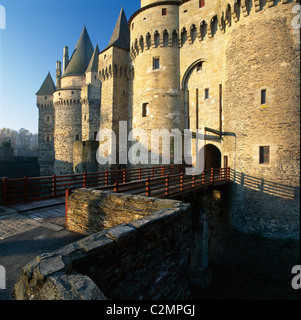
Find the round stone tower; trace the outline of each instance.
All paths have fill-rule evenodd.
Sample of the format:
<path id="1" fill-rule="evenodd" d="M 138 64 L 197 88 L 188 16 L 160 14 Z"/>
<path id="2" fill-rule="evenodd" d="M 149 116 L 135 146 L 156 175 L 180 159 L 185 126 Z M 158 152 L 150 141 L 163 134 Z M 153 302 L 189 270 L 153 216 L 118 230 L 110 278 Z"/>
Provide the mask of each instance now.
<path id="1" fill-rule="evenodd" d="M 226 60 L 225 79 L 223 102 L 224 130 L 235 135 L 224 137 L 224 156 L 229 156 L 229 165 L 235 172 L 235 191 L 232 195 L 232 216 L 234 224 L 237 228 L 246 231 L 252 230 L 274 238 L 298 237 L 299 230 L 296 223 L 299 215 L 299 204 L 298 197 L 300 170 L 299 162 L 300 153 L 300 52 L 294 37 L 292 8 L 294 3 L 279 3 L 275 5 L 264 5 L 260 2 L 260 6 L 242 7 L 239 22 L 232 21 L 232 26 L 225 33 L 226 48 L 225 53 Z M 256 216 L 253 214 L 256 202 Z M 237 213 L 243 211 L 243 216 Z M 260 224 L 257 217 L 260 217 Z"/>
<path id="2" fill-rule="evenodd" d="M 132 15 L 129 21 L 129 26 L 131 34 L 130 42 L 131 46 L 130 52 L 131 56 L 133 75 L 132 87 L 131 89 L 134 95 L 130 95 L 132 110 L 129 110 L 129 117 L 131 120 L 131 129 L 142 129 L 150 131 L 152 129 L 166 129 L 170 131 L 174 128 L 183 128 L 183 120 L 184 116 L 180 101 L 181 101 L 179 61 L 179 45 L 178 41 L 179 23 L 179 1 L 145 1 L 141 1 L 142 8 Z M 150 138 L 147 147 L 142 141 L 143 146 L 149 150 L 151 149 Z M 160 147 L 156 148 L 153 144 L 153 150 L 160 155 Z"/>
<path id="3" fill-rule="evenodd" d="M 54 144 L 55 153 L 54 174 L 58 175 L 71 174 L 73 173 L 73 142 L 82 140 L 82 102 L 81 104 L 82 89 L 86 82 L 86 71 L 92 57 L 94 49 L 88 34 L 86 28 L 84 27 L 70 61 L 66 62 L 66 53 L 64 59 L 65 70 L 63 70 L 63 75 L 60 81 L 60 86 L 53 95 L 53 100 L 55 111 L 55 121 Z"/>

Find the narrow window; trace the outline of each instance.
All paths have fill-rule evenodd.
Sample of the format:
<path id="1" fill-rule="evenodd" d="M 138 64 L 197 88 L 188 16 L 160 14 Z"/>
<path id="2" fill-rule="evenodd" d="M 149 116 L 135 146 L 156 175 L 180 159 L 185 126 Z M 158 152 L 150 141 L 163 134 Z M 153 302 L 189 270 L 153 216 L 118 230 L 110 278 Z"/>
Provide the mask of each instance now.
<path id="1" fill-rule="evenodd" d="M 158 58 L 153 58 L 153 69 L 155 70 L 160 68 L 160 59 Z"/>
<path id="2" fill-rule="evenodd" d="M 86 115 L 84 115 L 84 121 L 86 121 Z"/>
<path id="3" fill-rule="evenodd" d="M 79 135 L 76 135 L 76 141 L 79 141 Z"/>
<path id="4" fill-rule="evenodd" d="M 132 31 L 134 28 L 134 21 L 132 24 Z"/>
<path id="5" fill-rule="evenodd" d="M 48 136 L 47 135 L 46 141 L 49 142 L 50 141 L 50 137 Z"/>
<path id="6" fill-rule="evenodd" d="M 43 97 L 46 99 L 44 100 L 47 100 L 47 96 Z"/>
<path id="7" fill-rule="evenodd" d="M 142 117 L 147 117 L 149 113 L 149 108 L 148 103 L 143 103 L 142 108 Z"/>
<path id="8" fill-rule="evenodd" d="M 95 141 L 97 137 L 97 133 L 99 132 L 95 131 L 94 134 L 94 139 Z"/>
<path id="9" fill-rule="evenodd" d="M 266 89 L 262 89 L 264 90 L 261 90 L 261 103 L 262 105 L 266 104 Z"/>
<path id="10" fill-rule="evenodd" d="M 164 8 L 162 10 L 162 15 L 167 15 L 167 10 L 168 9 Z"/>
<path id="11" fill-rule="evenodd" d="M 205 0 L 199 0 L 199 7 L 201 8 L 205 6 Z"/>
<path id="12" fill-rule="evenodd" d="M 260 146 L 259 149 L 259 163 L 262 164 L 269 164 L 270 162 L 270 147 L 268 146 Z"/>
<path id="13" fill-rule="evenodd" d="M 209 88 L 206 88 L 205 91 L 204 99 L 206 100 L 209 99 Z"/>
<path id="14" fill-rule="evenodd" d="M 48 116 L 47 115 L 46 121 L 49 122 L 50 121 L 50 117 Z"/>

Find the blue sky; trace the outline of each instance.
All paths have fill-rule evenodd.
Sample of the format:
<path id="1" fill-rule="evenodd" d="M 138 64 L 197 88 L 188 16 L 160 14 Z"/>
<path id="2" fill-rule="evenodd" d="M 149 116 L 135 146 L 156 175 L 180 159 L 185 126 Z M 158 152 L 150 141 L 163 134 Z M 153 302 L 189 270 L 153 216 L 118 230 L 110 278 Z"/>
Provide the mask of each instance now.
<path id="1" fill-rule="evenodd" d="M 108 44 L 122 6 L 128 19 L 140 8 L 140 0 L 115 0 L 111 1 L 97 0 L 0 0 L 0 5 L 5 8 L 6 16 L 6 29 L 0 29 L 0 128 L 5 127 L 17 130 L 24 128 L 35 134 L 38 129 L 38 112 L 35 93 L 37 92 L 49 71 L 55 83 L 55 75 L 56 61 L 62 61 L 64 45 L 69 47 L 70 57 L 85 24 L 94 47 L 98 43 L 100 50 L 104 49 Z"/>

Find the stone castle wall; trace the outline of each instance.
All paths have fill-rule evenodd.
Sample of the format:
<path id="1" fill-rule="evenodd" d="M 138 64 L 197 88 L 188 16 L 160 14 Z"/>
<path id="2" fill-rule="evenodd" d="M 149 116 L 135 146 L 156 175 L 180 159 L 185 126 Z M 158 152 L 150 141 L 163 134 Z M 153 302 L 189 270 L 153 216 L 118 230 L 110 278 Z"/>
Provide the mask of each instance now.
<path id="1" fill-rule="evenodd" d="M 55 114 L 53 104 L 53 96 L 37 96 L 37 104 L 39 111 L 38 128 L 39 126 L 38 138 L 39 152 L 39 156 L 40 176 L 49 176 L 53 174 L 54 158 L 54 134 Z"/>
<path id="2" fill-rule="evenodd" d="M 267 2 L 260 11 L 255 12 L 256 7 L 251 7 L 250 18 L 244 17 L 226 32 L 226 71 L 224 95 L 224 131 L 235 133 L 235 137 L 225 137 L 224 142 L 225 155 L 229 155 L 229 166 L 235 170 L 234 181 L 237 185 L 233 187 L 231 210 L 231 219 L 234 226 L 243 231 L 250 230 L 271 238 L 299 238 L 299 215 L 300 205 L 299 201 L 300 153 L 300 93 L 298 89 L 300 85 L 300 54 L 295 45 L 292 29 L 291 10 L 294 3 L 280 4 L 274 7 L 269 7 Z M 259 146 L 270 146 L 270 163 L 259 164 Z M 262 89 L 266 90 L 266 103 L 261 104 L 261 93 Z"/>
<path id="3" fill-rule="evenodd" d="M 151 129 L 165 129 L 170 130 L 174 128 L 183 128 L 184 113 L 181 103 L 180 77 L 179 68 L 180 59 L 178 42 L 179 16 L 179 9 L 178 5 L 173 5 L 169 2 L 165 5 L 155 6 L 141 12 L 134 17 L 131 22 L 131 51 L 132 65 L 134 69 L 132 110 L 132 129 L 145 129 L 149 134 Z M 150 150 L 151 146 L 150 136 L 147 142 L 141 141 L 144 148 Z M 153 151 L 159 154 L 163 152 L 159 147 L 153 147 Z M 161 14 L 163 9 L 166 9 L 166 15 Z M 152 21 L 156 21 L 156 23 L 149 23 Z M 147 106 L 147 111 L 143 109 Z M 173 33 L 175 39 L 173 42 Z"/>

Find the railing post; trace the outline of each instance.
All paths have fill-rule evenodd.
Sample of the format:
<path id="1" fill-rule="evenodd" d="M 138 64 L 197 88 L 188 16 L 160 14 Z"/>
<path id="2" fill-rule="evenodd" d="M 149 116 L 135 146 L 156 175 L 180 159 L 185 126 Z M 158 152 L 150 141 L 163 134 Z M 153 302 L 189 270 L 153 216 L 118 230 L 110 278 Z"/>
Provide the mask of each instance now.
<path id="1" fill-rule="evenodd" d="M 196 187 L 195 180 L 195 176 L 193 173 L 192 178 L 192 188 L 194 192 Z"/>
<path id="2" fill-rule="evenodd" d="M 184 189 L 184 176 L 183 171 L 180 175 L 180 191 L 183 195 Z"/>
<path id="3" fill-rule="evenodd" d="M 71 194 L 71 190 L 70 189 L 66 189 L 65 192 L 65 227 L 67 227 L 68 213 L 68 198 Z"/>
<path id="4" fill-rule="evenodd" d="M 227 167 L 226 170 L 227 181 L 230 182 L 230 167 Z"/>
<path id="5" fill-rule="evenodd" d="M 52 178 L 52 196 L 55 197 L 56 197 L 56 175 L 53 175 Z"/>
<path id="6" fill-rule="evenodd" d="M 164 177 L 164 166 L 161 166 L 161 177 Z"/>
<path id="7" fill-rule="evenodd" d="M 150 197 L 151 195 L 150 185 L 150 181 L 149 178 L 146 178 L 145 189 L 146 187 L 146 196 Z"/>
<path id="8" fill-rule="evenodd" d="M 83 188 L 87 188 L 87 174 L 85 171 L 83 174 Z"/>
<path id="9" fill-rule="evenodd" d="M 224 169 L 220 168 L 220 180 L 219 178 L 220 182 L 222 180 L 222 176 L 223 170 Z"/>
<path id="10" fill-rule="evenodd" d="M 7 195 L 8 197 L 7 189 L 8 187 L 7 180 L 8 182 L 7 178 L 3 178 L 2 181 L 2 190 L 3 188 L 2 195 L 2 202 L 5 207 L 8 203 Z"/>
<path id="11" fill-rule="evenodd" d="M 202 175 L 201 183 L 204 185 L 205 185 L 205 170 L 203 170 Z"/>
<path id="12" fill-rule="evenodd" d="M 168 197 L 169 197 L 169 177 L 167 174 L 165 177 L 165 196 Z"/>
<path id="13" fill-rule="evenodd" d="M 154 178 L 154 167 L 152 167 L 151 170 L 151 178 Z"/>
<path id="14" fill-rule="evenodd" d="M 141 180 L 141 166 L 138 171 L 138 178 L 140 182 Z"/>
<path id="15" fill-rule="evenodd" d="M 126 169 L 123 169 L 122 173 L 123 177 L 123 183 L 126 183 Z"/>
<path id="16" fill-rule="evenodd" d="M 109 180 L 108 177 L 108 170 L 106 170 L 105 173 L 105 186 L 108 186 L 109 182 L 107 181 Z"/>
<path id="17" fill-rule="evenodd" d="M 114 185 L 114 192 L 117 193 L 119 192 L 119 187 L 118 182 L 115 182 Z"/>
<path id="18" fill-rule="evenodd" d="M 214 184 L 214 168 L 211 168 L 211 183 Z"/>
<path id="19" fill-rule="evenodd" d="M 24 177 L 24 201 L 27 202 L 28 202 L 28 178 L 26 177 Z"/>

